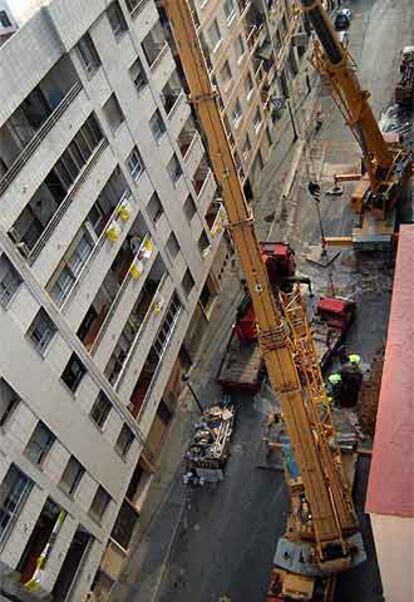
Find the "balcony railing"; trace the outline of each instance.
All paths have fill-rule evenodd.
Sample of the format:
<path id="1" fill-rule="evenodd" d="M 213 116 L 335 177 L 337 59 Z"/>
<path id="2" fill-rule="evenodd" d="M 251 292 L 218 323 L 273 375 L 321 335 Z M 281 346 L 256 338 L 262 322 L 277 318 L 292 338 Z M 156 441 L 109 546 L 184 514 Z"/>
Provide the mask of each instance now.
<path id="1" fill-rule="evenodd" d="M 163 105 L 168 116 L 171 117 L 174 113 L 181 99 L 183 98 L 184 94 L 183 90 L 177 90 L 172 92 L 165 95 L 163 99 Z"/>
<path id="2" fill-rule="evenodd" d="M 264 25 L 263 24 L 259 25 L 251 25 L 247 26 L 247 32 L 246 30 L 247 39 L 247 43 L 250 53 L 253 53 L 256 49 L 259 43 L 260 35 L 264 30 Z"/>
<path id="3" fill-rule="evenodd" d="M 145 411 L 159 374 L 161 370 L 164 365 L 163 359 L 166 353 L 171 347 L 169 343 L 174 334 L 177 327 L 178 322 L 183 310 L 181 306 L 175 315 L 169 332 L 167 338 L 166 342 L 161 352 L 158 357 L 158 363 L 153 373 L 144 397 L 140 406 L 137 416 L 136 417 L 138 423 L 141 417 Z"/>
<path id="4" fill-rule="evenodd" d="M 107 240 L 106 228 L 104 227 L 95 244 L 86 262 L 82 267 L 73 286 L 61 306 L 61 310 L 64 311 L 73 297 L 88 273 L 89 273 L 93 264 L 94 260 L 97 256 Z M 120 207 L 127 201 L 129 203 L 133 203 L 133 198 L 129 190 L 124 192 L 112 213 L 105 219 L 107 224 L 120 219 L 119 212 Z"/>
<path id="5" fill-rule="evenodd" d="M 82 88 L 81 82 L 76 82 L 59 104 L 54 110 L 18 156 L 4 175 L 0 181 L 0 196 L 4 192 L 23 167 L 40 144 L 78 94 Z"/>
<path id="6" fill-rule="evenodd" d="M 182 155 L 184 159 L 186 158 L 197 137 L 197 132 L 194 128 L 194 130 L 188 131 L 180 135 L 178 139 L 179 148 Z"/>
<path id="7" fill-rule="evenodd" d="M 103 151 L 108 146 L 108 142 L 104 137 L 95 149 L 88 162 L 66 196 L 61 203 L 53 216 L 43 231 L 41 235 L 31 250 L 26 253 L 27 259 L 31 264 L 37 258 L 59 222 L 62 216 L 73 201 L 75 196 L 88 176 L 91 170 L 98 160 Z"/>
<path id="8" fill-rule="evenodd" d="M 218 236 L 223 232 L 227 218 L 227 214 L 224 207 L 221 203 L 213 223 L 210 228 L 210 234 L 213 239 Z"/>
<path id="9" fill-rule="evenodd" d="M 124 293 L 130 282 L 133 277 L 131 269 L 143 253 L 149 242 L 153 245 L 152 239 L 148 233 L 144 237 L 130 264 L 115 296 L 96 336 L 90 349 L 90 353 L 93 355 L 102 339 L 118 307 Z M 145 263 L 143 261 L 143 269 L 142 274 L 145 270 Z M 153 256 L 153 250 L 151 250 L 150 256 Z"/>
<path id="10" fill-rule="evenodd" d="M 244 17 L 247 12 L 251 6 L 251 0 L 237 0 L 237 2 L 239 9 L 241 17 Z"/>
<path id="11" fill-rule="evenodd" d="M 126 357 L 122 368 L 116 380 L 113 385 L 116 390 L 121 386 L 124 380 L 130 364 L 147 326 L 151 318 L 154 314 L 153 302 L 152 301 L 141 323 Z M 157 299 L 162 288 L 168 277 L 168 272 L 166 271 L 162 276 L 153 297 L 153 301 Z"/>
<path id="12" fill-rule="evenodd" d="M 150 65 L 151 72 L 152 71 L 154 71 L 162 59 L 163 56 L 167 53 L 168 49 L 168 44 L 165 40 L 164 42 L 160 42 L 156 44 L 154 44 L 154 46 L 157 50 L 158 51 L 156 56 Z"/>
<path id="13" fill-rule="evenodd" d="M 149 3 L 149 0 L 139 0 L 136 5 L 132 10 L 130 13 L 131 17 L 134 18 L 143 10 L 144 6 Z"/>

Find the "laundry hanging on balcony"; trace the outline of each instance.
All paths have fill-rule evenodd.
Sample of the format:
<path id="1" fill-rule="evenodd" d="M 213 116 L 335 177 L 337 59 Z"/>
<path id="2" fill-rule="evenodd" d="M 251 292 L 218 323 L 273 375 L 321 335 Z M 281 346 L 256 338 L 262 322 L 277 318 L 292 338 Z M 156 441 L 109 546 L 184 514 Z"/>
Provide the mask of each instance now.
<path id="1" fill-rule="evenodd" d="M 153 241 L 149 238 L 148 238 L 143 242 L 142 249 L 142 257 L 146 259 L 150 258 L 153 252 L 154 248 Z"/>
<path id="2" fill-rule="evenodd" d="M 115 221 L 112 221 L 107 228 L 105 233 L 106 233 L 107 238 L 112 241 L 117 241 L 120 236 L 121 232 L 121 228 L 119 224 Z"/>
<path id="3" fill-rule="evenodd" d="M 132 211 L 132 207 L 130 203 L 127 199 L 124 199 L 120 204 L 117 210 L 117 214 L 120 218 L 122 221 L 126 221 L 130 218 Z"/>
<path id="4" fill-rule="evenodd" d="M 137 279 L 135 280 L 139 279 L 142 274 L 144 270 L 144 265 L 142 261 L 137 257 L 132 263 L 129 269 L 130 275 L 131 273 L 132 278 Z"/>
<path id="5" fill-rule="evenodd" d="M 153 308 L 154 313 L 158 314 L 161 312 L 164 305 L 164 299 L 161 297 L 159 297 L 153 304 L 152 308 Z"/>

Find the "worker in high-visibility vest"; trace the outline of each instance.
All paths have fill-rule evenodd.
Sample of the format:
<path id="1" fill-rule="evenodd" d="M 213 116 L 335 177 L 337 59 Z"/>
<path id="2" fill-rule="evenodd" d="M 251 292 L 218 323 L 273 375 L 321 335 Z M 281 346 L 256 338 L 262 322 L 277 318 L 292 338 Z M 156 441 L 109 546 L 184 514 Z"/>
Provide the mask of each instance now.
<path id="1" fill-rule="evenodd" d="M 328 377 L 329 389 L 329 395 L 334 402 L 339 403 L 340 401 L 340 397 L 342 385 L 342 377 L 339 372 L 335 372 Z"/>
<path id="2" fill-rule="evenodd" d="M 361 356 L 355 353 L 348 355 L 348 359 L 349 363 L 355 366 L 359 366 L 361 362 Z"/>

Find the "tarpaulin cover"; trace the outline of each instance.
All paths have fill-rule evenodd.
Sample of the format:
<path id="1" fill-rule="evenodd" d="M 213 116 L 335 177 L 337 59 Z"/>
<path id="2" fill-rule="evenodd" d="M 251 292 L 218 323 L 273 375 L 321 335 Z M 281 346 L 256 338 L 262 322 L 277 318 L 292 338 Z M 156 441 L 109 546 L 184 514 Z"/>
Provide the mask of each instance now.
<path id="1" fill-rule="evenodd" d="M 414 517 L 414 347 L 414 225 L 401 226 L 399 239 L 388 333 L 376 426 L 376 430 L 366 504 L 366 511 L 372 513 L 405 517 Z"/>

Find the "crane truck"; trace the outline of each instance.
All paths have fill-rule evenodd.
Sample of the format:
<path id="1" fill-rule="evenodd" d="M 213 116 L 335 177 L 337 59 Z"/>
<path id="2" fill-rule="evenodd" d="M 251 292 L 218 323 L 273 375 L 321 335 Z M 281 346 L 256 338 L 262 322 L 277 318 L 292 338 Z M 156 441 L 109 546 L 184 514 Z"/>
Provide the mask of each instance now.
<path id="1" fill-rule="evenodd" d="M 413 153 L 402 146 L 398 137 L 382 133 L 368 101 L 369 92 L 362 89 L 356 75 L 356 67 L 344 45 L 340 43 L 327 14 L 321 5 L 320 0 L 300 0 L 304 12 L 312 25 L 317 37 L 312 58 L 313 65 L 329 82 L 332 96 L 358 143 L 362 153 L 362 173 L 335 175 L 335 181 L 359 181 L 351 200 L 354 210 L 359 216 L 358 226 L 353 230 L 351 240 L 344 237 L 338 238 L 326 238 L 329 244 L 342 244 L 350 242 L 356 250 L 368 251 L 389 247 L 393 241 L 396 223 L 396 205 L 403 193 L 413 170 Z"/>
<path id="2" fill-rule="evenodd" d="M 289 595 L 293 599 L 312 600 L 321 578 L 332 584 L 335 574 L 358 564 L 365 559 L 364 547 L 348 481 L 346 477 L 337 443 L 325 387 L 304 306 L 298 288 L 286 296 L 285 307 L 281 308 L 274 295 L 254 227 L 254 218 L 245 197 L 220 110 L 217 92 L 213 86 L 197 33 L 191 9 L 187 0 L 162 0 L 169 18 L 178 56 L 186 77 L 190 93 L 189 99 L 196 111 L 207 142 L 212 168 L 221 191 L 228 220 L 227 228 L 237 251 L 251 297 L 257 324 L 260 349 L 273 388 L 280 402 L 284 424 L 299 470 L 287 478 L 291 501 L 291 511 L 286 532 L 278 541 L 275 562 L 280 569 L 281 596 Z"/>

